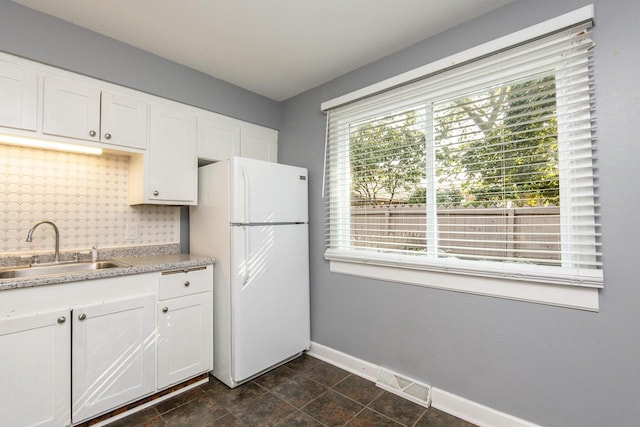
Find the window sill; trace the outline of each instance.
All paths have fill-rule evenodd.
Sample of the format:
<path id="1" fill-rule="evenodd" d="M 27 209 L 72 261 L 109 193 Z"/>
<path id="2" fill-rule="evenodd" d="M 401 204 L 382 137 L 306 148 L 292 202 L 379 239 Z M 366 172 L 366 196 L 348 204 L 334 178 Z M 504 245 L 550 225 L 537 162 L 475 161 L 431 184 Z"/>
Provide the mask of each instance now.
<path id="1" fill-rule="evenodd" d="M 533 282 L 514 279 L 510 277 L 481 277 L 463 274 L 444 272 L 420 270 L 397 266 L 368 264 L 358 260 L 349 261 L 341 260 L 330 260 L 330 268 L 331 272 L 387 281 L 474 294 L 563 307 L 597 312 L 599 308 L 599 293 L 598 288 Z"/>

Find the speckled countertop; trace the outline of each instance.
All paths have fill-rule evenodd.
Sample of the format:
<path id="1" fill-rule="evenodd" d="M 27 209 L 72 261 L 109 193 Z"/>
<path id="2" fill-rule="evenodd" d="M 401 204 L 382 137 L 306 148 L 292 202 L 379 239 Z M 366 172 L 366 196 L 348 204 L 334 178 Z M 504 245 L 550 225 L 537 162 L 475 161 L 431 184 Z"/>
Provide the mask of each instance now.
<path id="1" fill-rule="evenodd" d="M 111 256 L 100 256 L 99 260 L 108 259 L 123 263 L 129 266 L 87 271 L 52 275 L 5 279 L 0 279 L 0 291 L 12 289 L 32 287 L 113 277 L 159 271 L 174 270 L 213 264 L 214 260 L 210 257 L 191 254 L 169 253 L 157 253 L 147 254 L 130 250 L 125 252 L 116 251 L 106 254 Z"/>

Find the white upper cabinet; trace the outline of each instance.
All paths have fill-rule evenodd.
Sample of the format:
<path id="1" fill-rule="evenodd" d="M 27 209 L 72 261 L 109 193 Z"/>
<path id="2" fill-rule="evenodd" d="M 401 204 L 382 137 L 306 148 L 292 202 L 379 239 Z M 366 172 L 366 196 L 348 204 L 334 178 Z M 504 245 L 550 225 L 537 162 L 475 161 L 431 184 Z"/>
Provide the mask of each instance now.
<path id="1" fill-rule="evenodd" d="M 197 155 L 199 159 L 214 161 L 226 160 L 235 155 L 268 161 L 277 162 L 277 144 L 278 132 L 272 129 L 248 123 L 213 113 L 204 113 L 198 116 L 198 134 Z"/>
<path id="2" fill-rule="evenodd" d="M 196 116 L 186 110 L 175 108 L 162 104 L 152 104 L 150 112 L 149 139 L 149 146 L 144 158 L 133 158 L 130 164 L 130 173 L 129 204 L 135 204 L 174 204 L 187 205 L 196 204 L 197 198 Z"/>
<path id="3" fill-rule="evenodd" d="M 37 111 L 38 75 L 34 70 L 5 61 L 0 60 L 0 126 L 33 131 L 37 130 Z"/>
<path id="4" fill-rule="evenodd" d="M 147 144 L 147 128 L 148 106 L 147 102 L 133 97 L 108 91 L 102 91 L 100 88 L 54 77 L 46 76 L 44 82 L 43 133 L 77 139 L 99 142 L 132 148 L 145 149 Z"/>
<path id="5" fill-rule="evenodd" d="M 95 87 L 47 76 L 44 81 L 43 133 L 48 134 L 92 141 L 100 141 L 100 90 Z"/>
<path id="6" fill-rule="evenodd" d="M 209 160 L 220 160 L 227 159 L 235 155 L 240 155 L 240 128 L 236 121 L 213 114 L 203 114 L 198 117 L 198 130 L 197 153 L 198 158 Z"/>
<path id="7" fill-rule="evenodd" d="M 124 95 L 106 91 L 102 91 L 101 96 L 101 129 L 100 138 L 102 142 L 127 147 L 138 148 L 143 150 L 147 148 L 148 112 L 148 103 L 140 99 Z"/>
<path id="8" fill-rule="evenodd" d="M 241 156 L 266 161 L 277 162 L 277 143 L 278 133 L 276 130 L 248 124 L 244 124 L 241 130 Z"/>
<path id="9" fill-rule="evenodd" d="M 101 148 L 129 156 L 129 204 L 197 205 L 197 173 L 198 159 L 205 161 L 225 160 L 237 155 L 277 163 L 278 131 L 134 90 L 30 61 L 0 52 L 0 133 L 11 135 Z"/>

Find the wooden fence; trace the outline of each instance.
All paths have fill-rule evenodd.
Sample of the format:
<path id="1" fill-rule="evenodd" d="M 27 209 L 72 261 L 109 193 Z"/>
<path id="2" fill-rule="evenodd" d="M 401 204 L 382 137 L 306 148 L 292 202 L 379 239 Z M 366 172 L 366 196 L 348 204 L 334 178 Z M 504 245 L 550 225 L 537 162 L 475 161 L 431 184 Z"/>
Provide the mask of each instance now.
<path id="1" fill-rule="evenodd" d="M 443 253 L 454 253 L 459 256 L 471 256 L 478 258 L 504 257 L 508 258 L 545 260 L 553 265 L 560 261 L 560 229 L 559 206 L 548 207 L 519 207 L 506 209 L 487 207 L 445 207 L 437 209 L 438 252 Z M 400 250 L 419 251 L 424 249 L 427 243 L 427 213 L 425 205 L 399 206 L 380 207 L 351 207 L 352 245 Z"/>

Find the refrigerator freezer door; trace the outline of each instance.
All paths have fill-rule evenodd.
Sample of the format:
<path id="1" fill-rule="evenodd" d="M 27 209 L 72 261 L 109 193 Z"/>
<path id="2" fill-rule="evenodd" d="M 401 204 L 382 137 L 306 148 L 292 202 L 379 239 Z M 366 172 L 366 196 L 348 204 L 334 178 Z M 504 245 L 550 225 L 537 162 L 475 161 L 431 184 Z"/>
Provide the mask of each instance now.
<path id="1" fill-rule="evenodd" d="M 232 336 L 232 375 L 235 382 L 241 382 L 268 368 L 273 366 L 310 347 L 310 330 L 308 260 L 308 227 L 305 223 L 297 225 L 247 226 L 232 227 Z"/>
<path id="2" fill-rule="evenodd" d="M 273 223 L 308 222 L 307 187 L 307 169 L 252 159 L 237 157 L 231 158 L 231 193 L 233 197 L 231 209 L 231 222 L 238 224 L 275 222 Z"/>

